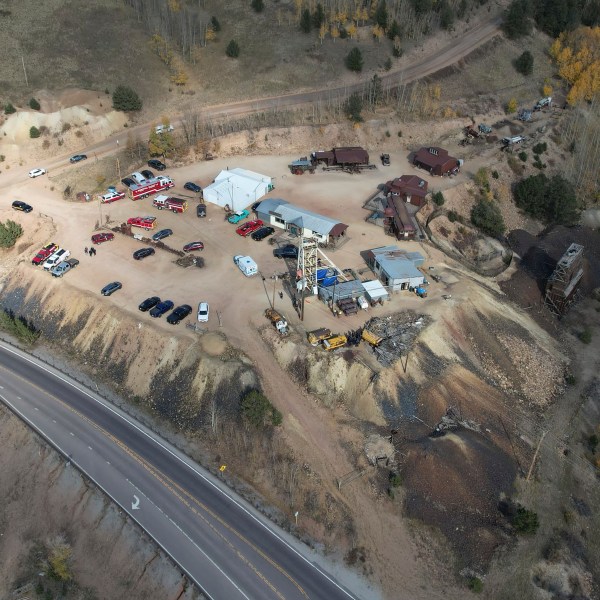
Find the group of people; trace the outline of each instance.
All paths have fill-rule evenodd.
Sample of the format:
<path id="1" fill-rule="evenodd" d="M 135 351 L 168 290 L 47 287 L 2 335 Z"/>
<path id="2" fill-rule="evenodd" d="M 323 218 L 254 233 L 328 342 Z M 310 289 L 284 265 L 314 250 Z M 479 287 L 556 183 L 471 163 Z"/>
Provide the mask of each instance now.
<path id="1" fill-rule="evenodd" d="M 85 247 L 84 251 L 86 255 L 92 256 L 97 254 L 97 253 L 96 249 L 92 247 L 88 249 L 89 248 Z"/>

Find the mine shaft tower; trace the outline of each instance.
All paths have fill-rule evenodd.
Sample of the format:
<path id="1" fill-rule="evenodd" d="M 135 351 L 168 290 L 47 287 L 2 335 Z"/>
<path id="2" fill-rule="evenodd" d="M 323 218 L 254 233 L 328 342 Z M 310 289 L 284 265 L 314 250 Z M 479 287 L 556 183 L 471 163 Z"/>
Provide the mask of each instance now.
<path id="1" fill-rule="evenodd" d="M 558 262 L 554 271 L 548 280 L 546 286 L 544 301 L 546 307 L 554 314 L 559 317 L 563 316 L 576 301 L 580 299 L 581 295 L 580 285 L 583 275 L 583 253 L 584 247 L 578 244 L 572 243 Z"/>

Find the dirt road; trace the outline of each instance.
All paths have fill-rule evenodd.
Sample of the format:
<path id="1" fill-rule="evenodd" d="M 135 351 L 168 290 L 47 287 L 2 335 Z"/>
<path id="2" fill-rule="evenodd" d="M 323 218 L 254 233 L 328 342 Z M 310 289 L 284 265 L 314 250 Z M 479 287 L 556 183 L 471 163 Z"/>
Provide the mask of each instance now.
<path id="1" fill-rule="evenodd" d="M 407 67 L 382 76 L 383 84 L 392 86 L 410 83 L 444 69 L 458 62 L 500 33 L 501 18 L 493 17 L 476 25 L 457 40 L 453 40 L 444 47 L 436 49 L 418 61 Z M 365 77 L 353 85 L 326 89 L 322 89 L 279 96 L 253 99 L 240 102 L 212 106 L 203 108 L 202 116 L 205 120 L 280 109 L 295 108 L 308 104 L 345 98 L 351 93 L 363 90 L 370 77 Z M 120 137 L 124 142 L 126 137 L 138 134 L 146 134 L 151 124 L 143 123 L 127 129 L 126 134 L 117 134 L 81 150 L 89 155 L 94 154 L 98 157 L 118 151 Z M 21 167 L 18 171 L 4 172 L 0 175 L 0 180 L 4 186 L 26 180 L 28 170 L 40 165 L 31 165 Z M 45 161 L 44 168 L 52 172 L 64 166 L 70 154 L 65 154 Z M 177 125 L 178 119 L 172 121 Z"/>

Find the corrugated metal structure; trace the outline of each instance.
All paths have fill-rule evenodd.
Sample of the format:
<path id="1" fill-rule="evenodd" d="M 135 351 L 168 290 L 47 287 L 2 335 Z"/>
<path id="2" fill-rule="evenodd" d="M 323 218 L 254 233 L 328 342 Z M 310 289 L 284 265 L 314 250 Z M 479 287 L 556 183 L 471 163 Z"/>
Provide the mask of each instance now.
<path id="1" fill-rule="evenodd" d="M 419 252 L 407 252 L 402 250 L 396 246 L 386 246 L 367 251 L 366 256 L 367 262 L 369 266 L 377 275 L 387 289 L 392 291 L 405 290 L 423 285 L 425 278 L 423 274 L 417 267 L 423 264 L 424 258 Z"/>
<path id="2" fill-rule="evenodd" d="M 325 302 L 329 303 L 333 300 L 334 303 L 346 299 L 355 299 L 364 294 L 365 290 L 361 281 L 357 280 L 347 281 L 348 282 L 339 283 L 333 286 L 324 287 L 320 286 L 318 290 L 319 298 Z"/>
<path id="3" fill-rule="evenodd" d="M 344 166 L 365 165 L 369 164 L 369 153 L 361 147 L 341 147 L 328 151 L 318 151 L 311 154 L 313 162 L 321 162 L 328 166 Z"/>
<path id="4" fill-rule="evenodd" d="M 572 243 L 558 262 L 554 271 L 548 280 L 546 286 L 544 302 L 547 308 L 554 314 L 560 317 L 566 313 L 572 305 L 575 302 L 580 298 L 581 294 L 579 287 L 583 276 L 583 255 L 584 247 L 578 244 Z"/>

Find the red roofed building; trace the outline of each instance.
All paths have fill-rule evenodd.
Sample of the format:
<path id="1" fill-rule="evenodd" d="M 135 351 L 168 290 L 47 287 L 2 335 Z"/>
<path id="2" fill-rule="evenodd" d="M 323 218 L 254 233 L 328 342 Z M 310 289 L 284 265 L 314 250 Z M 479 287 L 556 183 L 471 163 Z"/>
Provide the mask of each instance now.
<path id="1" fill-rule="evenodd" d="M 449 156 L 447 150 L 437 147 L 423 147 L 416 152 L 413 160 L 413 164 L 428 171 L 433 175 L 440 176 L 458 173 L 460 167 L 460 162 L 456 158 Z"/>
<path id="2" fill-rule="evenodd" d="M 417 232 L 416 228 L 408 212 L 405 202 L 400 196 L 391 194 L 387 196 L 387 205 L 384 214 L 388 230 L 395 235 L 397 239 L 411 239 L 415 237 Z"/>
<path id="3" fill-rule="evenodd" d="M 403 201 L 414 205 L 420 207 L 425 203 L 425 198 L 428 192 L 428 182 L 425 180 L 415 175 L 404 175 L 387 182 L 384 187 L 384 193 L 387 195 L 399 196 Z"/>

